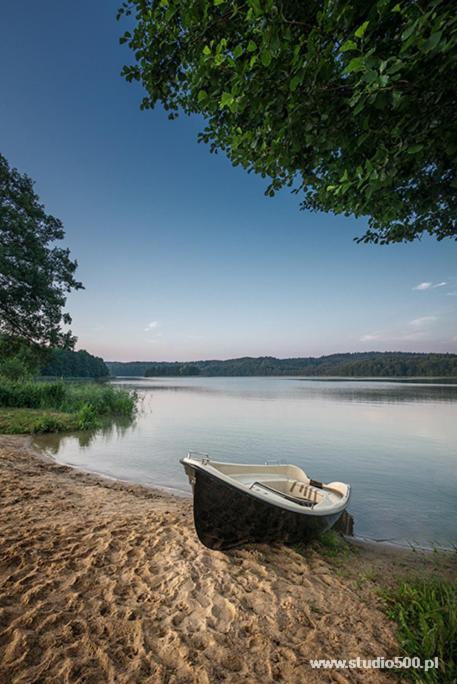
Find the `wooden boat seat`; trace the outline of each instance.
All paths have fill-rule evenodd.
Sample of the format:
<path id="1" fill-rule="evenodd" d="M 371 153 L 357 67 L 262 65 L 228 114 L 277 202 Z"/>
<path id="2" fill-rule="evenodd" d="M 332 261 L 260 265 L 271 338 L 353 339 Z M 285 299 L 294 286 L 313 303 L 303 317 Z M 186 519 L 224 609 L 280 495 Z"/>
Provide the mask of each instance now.
<path id="1" fill-rule="evenodd" d="M 290 494 L 295 496 L 302 497 L 308 500 L 310 500 L 314 503 L 318 503 L 323 497 L 322 493 L 315 488 L 306 483 L 295 480 L 289 480 L 289 490 Z"/>
<path id="2" fill-rule="evenodd" d="M 315 505 L 316 501 L 311 499 L 306 498 L 302 495 L 298 496 L 294 496 L 281 490 L 261 482 L 255 481 L 257 482 L 252 483 L 251 488 L 255 487 L 259 487 L 265 489 L 281 496 L 281 497 L 298 504 L 302 506 L 311 507 Z"/>

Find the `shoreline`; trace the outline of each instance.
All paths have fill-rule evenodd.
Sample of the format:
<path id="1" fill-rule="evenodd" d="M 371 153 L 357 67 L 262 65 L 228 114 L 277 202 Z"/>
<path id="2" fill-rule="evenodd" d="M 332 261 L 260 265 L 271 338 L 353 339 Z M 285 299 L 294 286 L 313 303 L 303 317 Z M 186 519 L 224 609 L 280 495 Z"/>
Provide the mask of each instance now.
<path id="1" fill-rule="evenodd" d="M 116 477 L 100 471 L 86 469 L 74 464 L 68 463 L 48 454 L 43 450 L 31 443 L 30 448 L 39 455 L 42 450 L 45 458 L 60 466 L 67 467 L 84 474 L 91 475 L 98 478 L 112 482 L 117 482 L 126 486 L 133 485 L 143 487 L 147 490 L 151 490 L 182 499 L 192 500 L 192 494 L 183 490 L 179 490 L 171 487 L 162 486 L 157 484 L 147 484 L 138 482 L 135 480 L 129 480 Z M 0 449 L 1 447 L 1 438 L 0 440 Z"/>
<path id="2" fill-rule="evenodd" d="M 394 657 L 401 653 L 395 637 L 396 627 L 384 614 L 378 588 L 395 582 L 397 576 L 414 573 L 456 575 L 456 560 L 448 553 L 433 553 L 351 542 L 347 555 L 331 558 L 323 548 L 308 546 L 302 554 L 293 548 L 261 545 L 220 552 L 208 551 L 197 540 L 193 529 L 191 500 L 147 486 L 113 480 L 61 464 L 32 447 L 30 438 L 3 435 L 0 439 L 0 645 L 0 678 L 15 684 L 23 681 L 70 682 L 169 682 L 175 684 L 226 682 L 259 683 L 272 682 L 351 682 L 362 681 L 375 684 L 398 681 L 398 677 L 385 671 L 313 671 L 310 658 Z"/>
<path id="3" fill-rule="evenodd" d="M 147 484 L 138 482 L 135 480 L 129 480 L 116 477 L 100 471 L 86 469 L 74 464 L 59 460 L 56 456 L 47 454 L 45 449 L 33 444 L 33 436 L 29 435 L 18 435 L 14 437 L 30 439 L 29 447 L 40 456 L 41 455 L 48 459 L 53 463 L 76 470 L 76 471 L 129 486 L 134 485 L 173 496 L 182 499 L 192 501 L 192 492 L 157 484 Z M 410 551 L 420 551 L 431 553 L 435 551 L 448 553 L 453 553 L 455 549 L 451 546 L 416 544 L 405 541 L 398 541 L 386 539 L 376 539 L 359 535 L 352 535 L 342 534 L 343 538 L 350 544 L 366 545 L 368 546 L 375 545 L 379 548 L 385 547 L 395 549 L 402 549 Z M 1 438 L 9 436 L 0 436 L 0 449 L 1 447 Z"/>

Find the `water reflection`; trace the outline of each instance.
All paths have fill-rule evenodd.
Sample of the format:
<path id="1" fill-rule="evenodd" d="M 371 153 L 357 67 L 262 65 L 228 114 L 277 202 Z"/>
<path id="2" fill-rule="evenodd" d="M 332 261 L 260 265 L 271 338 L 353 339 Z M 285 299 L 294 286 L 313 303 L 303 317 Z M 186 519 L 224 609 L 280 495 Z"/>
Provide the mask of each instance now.
<path id="1" fill-rule="evenodd" d="M 394 385 L 385 387 L 373 386 L 339 387 L 328 387 L 318 392 L 321 396 L 330 399 L 365 403 L 368 402 L 396 403 L 405 402 L 457 402 L 457 386 L 453 385 L 434 386 L 420 385 L 411 383 L 407 385 L 397 386 Z"/>
<path id="2" fill-rule="evenodd" d="M 36 435 L 33 440 L 34 446 L 43 449 L 50 455 L 56 456 L 64 449 L 69 440 L 77 442 L 78 446 L 82 449 L 86 449 L 93 445 L 94 441 L 101 438 L 107 441 L 122 439 L 128 431 L 135 429 L 136 418 L 118 417 L 112 422 L 94 430 L 84 431 L 77 431 L 69 433 L 48 433 Z"/>
<path id="3" fill-rule="evenodd" d="M 345 535 L 350 536 L 354 536 L 354 517 L 348 511 L 344 511 L 340 518 L 337 522 L 333 527 L 333 529 Z"/>
<path id="4" fill-rule="evenodd" d="M 246 399 L 264 400 L 298 396 L 305 394 L 309 397 L 340 401 L 345 401 L 365 403 L 380 402 L 384 403 L 415 402 L 457 402 L 457 385 L 454 380 L 441 379 L 437 382 L 427 382 L 427 379 L 416 380 L 410 379 L 404 382 L 397 379 L 387 380 L 366 380 L 342 378 L 296 378 L 268 377 L 250 378 L 231 377 L 227 378 L 158 378 L 115 381 L 131 389 L 159 392 L 189 392 L 199 394 L 225 395 Z"/>

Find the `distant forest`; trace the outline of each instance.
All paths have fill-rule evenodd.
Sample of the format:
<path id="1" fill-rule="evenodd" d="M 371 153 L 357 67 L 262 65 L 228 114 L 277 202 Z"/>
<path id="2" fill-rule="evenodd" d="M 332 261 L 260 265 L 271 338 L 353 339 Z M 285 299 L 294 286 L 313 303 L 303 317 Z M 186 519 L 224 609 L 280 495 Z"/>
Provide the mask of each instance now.
<path id="1" fill-rule="evenodd" d="M 329 356 L 285 359 L 279 359 L 272 357 L 247 357 L 223 361 L 217 360 L 189 362 L 105 362 L 112 375 L 157 377 L 170 376 L 292 376 L 296 375 L 311 376 L 385 377 L 449 376 L 457 378 L 457 354 L 390 352 L 367 352 L 357 353 L 334 354 Z"/>
<path id="2" fill-rule="evenodd" d="M 40 375 L 44 376 L 63 377 L 88 377 L 95 378 L 106 377 L 111 373 L 102 358 L 94 356 L 83 350 L 78 351 L 54 350 L 46 366 L 40 370 Z"/>

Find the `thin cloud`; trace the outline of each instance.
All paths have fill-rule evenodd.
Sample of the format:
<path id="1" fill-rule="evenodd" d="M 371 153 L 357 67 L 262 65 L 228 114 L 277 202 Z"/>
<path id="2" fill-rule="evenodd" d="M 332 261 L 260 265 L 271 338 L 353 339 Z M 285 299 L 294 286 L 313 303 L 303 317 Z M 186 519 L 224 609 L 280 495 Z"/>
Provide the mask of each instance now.
<path id="1" fill-rule="evenodd" d="M 434 283 L 430 281 L 424 281 L 413 287 L 412 289 L 418 291 L 425 291 L 430 289 L 434 289 L 443 287 L 448 284 L 447 283 L 446 281 L 439 281 L 441 282 Z"/>
<path id="2" fill-rule="evenodd" d="M 379 339 L 379 335 L 375 334 L 366 334 L 360 337 L 360 341 L 365 342 L 378 340 Z"/>
<path id="3" fill-rule="evenodd" d="M 151 321 L 144 330 L 145 332 L 149 332 L 159 327 L 159 322 L 157 321 Z"/>
<path id="4" fill-rule="evenodd" d="M 425 326 L 434 321 L 437 320 L 437 316 L 429 315 L 430 316 L 425 316 L 414 319 L 409 322 L 410 325 L 414 327 L 421 327 Z"/>

